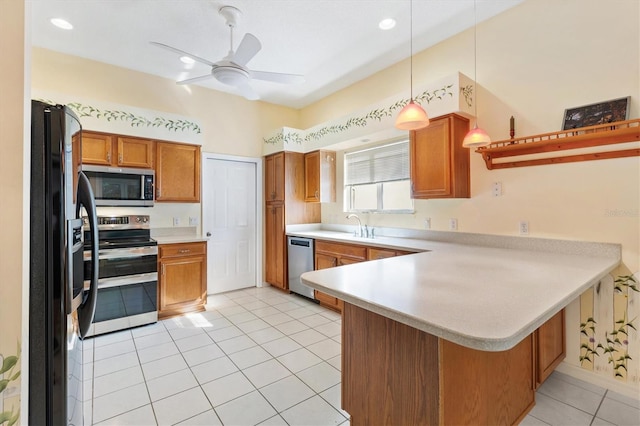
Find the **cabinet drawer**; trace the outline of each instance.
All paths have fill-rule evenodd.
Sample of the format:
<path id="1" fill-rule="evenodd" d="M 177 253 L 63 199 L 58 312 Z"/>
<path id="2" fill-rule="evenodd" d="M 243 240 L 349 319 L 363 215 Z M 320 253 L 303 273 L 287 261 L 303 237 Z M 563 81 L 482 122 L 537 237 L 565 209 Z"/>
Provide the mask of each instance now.
<path id="1" fill-rule="evenodd" d="M 159 246 L 160 258 L 175 257 L 183 256 L 200 255 L 206 254 L 206 242 L 198 242 L 196 243 L 187 243 L 165 244 Z"/>
<path id="2" fill-rule="evenodd" d="M 351 245 L 330 242 L 322 241 L 316 241 L 316 252 L 322 252 L 341 255 L 342 256 L 347 256 L 359 259 L 366 260 L 367 248 L 363 246 Z"/>
<path id="3" fill-rule="evenodd" d="M 368 260 L 375 260 L 387 258 L 396 256 L 396 251 L 392 250 L 375 248 L 369 248 L 368 251 Z"/>

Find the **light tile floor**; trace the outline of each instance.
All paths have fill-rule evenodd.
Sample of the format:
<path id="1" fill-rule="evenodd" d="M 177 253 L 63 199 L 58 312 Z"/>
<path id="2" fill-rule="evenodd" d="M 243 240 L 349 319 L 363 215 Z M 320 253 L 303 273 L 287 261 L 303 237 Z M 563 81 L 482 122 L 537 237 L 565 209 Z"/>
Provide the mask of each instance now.
<path id="1" fill-rule="evenodd" d="M 340 351 L 341 323 L 339 315 L 296 295 L 289 295 L 269 287 L 251 288 L 209 297 L 206 312 L 165 320 L 152 325 L 96 337 L 85 341 L 86 359 L 93 349 L 94 362 L 85 362 L 85 377 L 93 377 L 93 424 L 108 425 L 332 425 L 349 424 L 348 414 L 340 409 Z M 640 425 L 640 402 L 555 372 L 538 391 L 535 406 L 522 425 Z M 86 380 L 85 392 L 91 392 L 92 380 Z"/>

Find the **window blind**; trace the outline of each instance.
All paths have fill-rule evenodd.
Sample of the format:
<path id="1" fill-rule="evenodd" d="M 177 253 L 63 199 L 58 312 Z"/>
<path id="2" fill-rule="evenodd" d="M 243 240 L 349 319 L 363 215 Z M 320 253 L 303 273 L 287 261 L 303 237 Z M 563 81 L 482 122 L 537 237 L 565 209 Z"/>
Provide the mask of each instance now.
<path id="1" fill-rule="evenodd" d="M 350 153 L 345 154 L 345 185 L 354 185 L 393 181 L 409 179 L 409 144 L 407 140 L 386 145 Z"/>

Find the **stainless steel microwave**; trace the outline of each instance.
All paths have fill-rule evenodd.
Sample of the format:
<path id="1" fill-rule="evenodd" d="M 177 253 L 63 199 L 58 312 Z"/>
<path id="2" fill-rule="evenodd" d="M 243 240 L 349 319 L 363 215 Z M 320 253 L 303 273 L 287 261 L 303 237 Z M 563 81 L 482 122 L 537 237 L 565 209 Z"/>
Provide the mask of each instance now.
<path id="1" fill-rule="evenodd" d="M 82 165 L 82 170 L 89 180 L 93 191 L 97 206 L 137 206 L 150 207 L 154 205 L 154 185 L 155 171 L 148 169 L 126 168 L 104 166 Z"/>

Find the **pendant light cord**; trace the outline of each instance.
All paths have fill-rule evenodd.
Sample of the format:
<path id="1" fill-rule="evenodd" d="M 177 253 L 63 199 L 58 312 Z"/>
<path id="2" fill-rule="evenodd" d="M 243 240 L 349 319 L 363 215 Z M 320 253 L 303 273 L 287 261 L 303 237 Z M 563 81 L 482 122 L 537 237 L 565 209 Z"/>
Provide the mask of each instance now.
<path id="1" fill-rule="evenodd" d="M 412 9 L 413 5 L 413 0 L 410 0 L 410 101 L 413 101 L 413 11 Z"/>
<path id="2" fill-rule="evenodd" d="M 477 110 L 478 97 L 477 80 L 477 8 L 477 0 L 474 0 L 474 89 L 476 92 L 476 99 L 474 107 L 475 111 L 475 115 L 476 121 L 475 126 L 478 127 Z"/>

